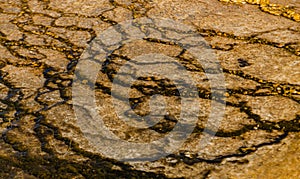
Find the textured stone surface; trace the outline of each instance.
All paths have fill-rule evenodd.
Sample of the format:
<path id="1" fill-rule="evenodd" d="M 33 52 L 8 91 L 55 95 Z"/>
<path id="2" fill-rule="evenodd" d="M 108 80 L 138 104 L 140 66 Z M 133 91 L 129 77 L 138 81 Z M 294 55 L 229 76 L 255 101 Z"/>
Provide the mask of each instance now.
<path id="1" fill-rule="evenodd" d="M 298 0 L 207 0 L 155 0 L 151 1 L 137 0 L 132 1 L 122 0 L 67 0 L 63 2 L 56 0 L 0 0 L 0 169 L 0 178 L 296 178 L 300 175 L 299 171 L 300 155 L 299 151 L 300 113 L 300 5 Z M 195 129 L 183 145 L 172 154 L 152 162 L 120 162 L 105 156 L 83 135 L 74 111 L 72 97 L 72 82 L 76 65 L 87 48 L 95 38 L 105 30 L 118 23 L 140 17 L 159 17 L 172 19 L 187 25 L 201 34 L 213 50 L 224 72 L 226 91 L 225 98 L 218 102 L 226 102 L 225 114 L 218 129 L 209 128 L 203 133 L 212 110 L 211 101 L 210 82 L 202 67 L 190 53 L 168 40 L 186 37 L 184 26 L 176 27 L 165 21 L 154 24 L 167 28 L 148 28 L 141 26 L 138 31 L 131 31 L 130 35 L 137 36 L 147 32 L 147 38 L 127 43 L 112 52 L 102 69 L 98 74 L 95 87 L 96 104 L 106 126 L 118 137 L 129 142 L 149 142 L 164 137 L 173 129 L 180 117 L 181 100 L 172 81 L 160 76 L 146 76 L 135 81 L 131 88 L 129 101 L 135 113 L 143 116 L 150 112 L 150 97 L 155 94 L 161 94 L 167 105 L 167 114 L 161 118 L 159 123 L 147 129 L 136 128 L 119 119 L 111 102 L 112 80 L 123 65 L 141 55 L 152 53 L 163 54 L 176 60 L 187 69 L 195 81 L 199 94 L 197 101 L 199 110 L 198 118 Z M 117 30 L 103 37 L 112 39 L 104 42 L 106 46 L 120 42 L 123 37 Z M 212 140 L 204 147 L 199 144 L 204 135 L 215 134 Z M 94 71 L 91 66 L 85 71 Z M 88 112 L 81 115 L 89 116 Z"/>

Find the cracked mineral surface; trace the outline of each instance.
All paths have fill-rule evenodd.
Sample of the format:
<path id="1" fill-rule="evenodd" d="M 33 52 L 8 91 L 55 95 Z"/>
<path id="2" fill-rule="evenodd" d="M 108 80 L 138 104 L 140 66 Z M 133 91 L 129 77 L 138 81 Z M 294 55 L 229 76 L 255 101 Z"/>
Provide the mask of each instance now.
<path id="1" fill-rule="evenodd" d="M 151 0 L 64 0 L 0 0 L 0 128 L 1 132 L 0 145 L 0 178 L 234 178 L 298 178 L 300 174 L 300 16 L 300 1 L 296 0 Z M 96 104 L 102 108 L 98 111 L 108 129 L 121 139 L 130 142 L 149 142 L 160 138 L 170 133 L 180 118 L 181 99 L 174 83 L 169 79 L 158 76 L 146 76 L 138 78 L 131 86 L 129 102 L 134 113 L 145 117 L 150 111 L 149 103 L 152 95 L 162 95 L 165 101 L 168 113 L 162 117 L 158 123 L 146 129 L 135 128 L 118 119 L 111 104 L 111 91 L 114 78 L 123 64 L 143 54 L 158 53 L 177 60 L 192 76 L 197 83 L 199 111 L 196 127 L 182 146 L 172 154 L 154 161 L 136 162 L 122 162 L 105 156 L 90 144 L 77 122 L 72 99 L 72 86 L 76 67 L 85 51 L 101 33 L 119 23 L 140 18 L 167 18 L 191 27 L 206 40 L 221 66 L 225 80 L 226 91 L 223 98 L 217 99 L 218 103 L 226 104 L 223 118 L 217 130 L 206 129 L 206 124 L 211 112 L 212 97 L 211 88 L 206 72 L 192 55 L 176 43 L 170 43 L 169 39 L 180 39 L 185 36 L 184 31 L 172 31 L 170 24 L 159 23 L 166 29 L 138 26 L 141 32 L 146 32 L 147 38 L 121 44 L 119 48 L 111 50 L 102 69 L 98 73 L 95 85 Z M 204 134 L 211 135 L 215 134 L 211 141 L 204 147 L 199 146 L 199 141 Z M 116 43 L 125 37 L 112 34 L 107 46 Z"/>

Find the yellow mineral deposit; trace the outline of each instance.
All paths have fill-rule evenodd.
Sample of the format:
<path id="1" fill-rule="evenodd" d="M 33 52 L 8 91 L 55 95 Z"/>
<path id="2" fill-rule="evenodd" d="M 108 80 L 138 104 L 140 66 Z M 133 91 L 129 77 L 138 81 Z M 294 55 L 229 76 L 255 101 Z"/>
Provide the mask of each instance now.
<path id="1" fill-rule="evenodd" d="M 286 6 L 279 4 L 274 4 L 270 3 L 270 0 L 220 0 L 218 1 L 224 2 L 239 3 L 246 4 L 259 5 L 259 8 L 264 12 L 275 15 L 280 16 L 282 16 L 298 22 L 300 21 L 300 14 L 294 11 L 294 10 L 292 7 Z"/>
<path id="2" fill-rule="evenodd" d="M 257 4 L 261 5 L 264 4 L 268 4 L 270 3 L 269 0 L 218 0 L 224 2 L 240 3 Z"/>

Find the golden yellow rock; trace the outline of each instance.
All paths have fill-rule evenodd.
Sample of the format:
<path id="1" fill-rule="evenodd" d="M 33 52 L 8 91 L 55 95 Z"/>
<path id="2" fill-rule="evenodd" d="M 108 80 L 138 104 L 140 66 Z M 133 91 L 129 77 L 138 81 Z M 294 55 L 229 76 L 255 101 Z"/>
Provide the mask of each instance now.
<path id="1" fill-rule="evenodd" d="M 259 5 L 260 9 L 264 12 L 278 16 L 282 16 L 298 22 L 299 20 L 300 22 L 300 14 L 296 13 L 294 10 L 287 6 L 284 6 L 280 4 L 270 4 L 270 0 L 218 0 L 222 2 L 240 3 L 245 4 L 245 3 L 255 5 Z"/>

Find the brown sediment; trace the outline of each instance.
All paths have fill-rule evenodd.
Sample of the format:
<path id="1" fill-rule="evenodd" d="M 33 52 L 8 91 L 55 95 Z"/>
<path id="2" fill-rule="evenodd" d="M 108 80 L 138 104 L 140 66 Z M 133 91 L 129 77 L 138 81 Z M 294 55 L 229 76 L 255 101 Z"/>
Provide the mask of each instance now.
<path id="1" fill-rule="evenodd" d="M 57 178 L 99 178 L 103 177 L 138 178 L 215 177 L 226 176 L 227 178 L 256 176 L 270 165 L 282 171 L 282 175 L 268 172 L 268 176 L 284 177 L 284 172 L 291 170 L 290 177 L 297 176 L 299 159 L 298 147 L 295 143 L 299 142 L 300 121 L 300 88 L 299 83 L 300 43 L 299 12 L 285 5 L 273 4 L 268 1 L 225 1 L 230 3 L 222 3 L 216 0 L 204 1 L 133 1 L 121 0 L 81 1 L 69 0 L 63 5 L 57 0 L 30 1 L 7 0 L 0 3 L 0 127 L 2 135 L 0 142 L 0 177 Z M 211 98 L 210 86 L 203 69 L 191 55 L 177 44 L 155 38 L 146 38 L 140 41 L 127 44 L 112 53 L 103 71 L 99 72 L 95 91 L 99 104 L 109 103 L 112 81 L 120 66 L 134 57 L 144 53 L 162 53 L 176 59 L 197 79 L 199 96 L 199 107 L 201 111 L 197 125 L 188 141 L 175 153 L 157 161 L 140 164 L 123 163 L 106 158 L 92 149 L 76 124 L 76 119 L 72 106 L 72 83 L 75 67 L 81 55 L 92 40 L 109 27 L 125 20 L 142 17 L 158 17 L 175 19 L 192 26 L 201 34 L 214 50 L 222 66 L 226 81 L 226 97 L 217 100 L 227 105 L 224 118 L 218 131 L 206 131 L 210 133 L 216 132 L 216 137 L 205 150 L 199 148 L 198 143 L 209 115 Z M 131 128 L 116 120 L 113 115 L 105 121 L 107 126 L 122 139 L 130 141 L 149 141 L 167 134 L 174 126 L 178 120 L 180 101 L 176 87 L 167 79 L 159 77 L 145 77 L 139 79 L 132 87 L 130 102 L 136 113 L 144 115 L 149 112 L 147 104 L 151 95 L 158 94 L 163 95 L 170 106 L 170 113 L 156 125 L 146 130 Z M 224 20 L 227 24 L 218 26 L 218 19 Z M 250 15 L 252 21 L 242 21 Z M 157 33 L 167 35 L 158 29 Z M 240 30 L 236 26 L 246 27 Z M 108 110 L 112 110 L 111 106 L 107 105 Z M 290 165 L 289 169 L 282 165 Z M 204 10 L 198 10 L 202 6 Z"/>

